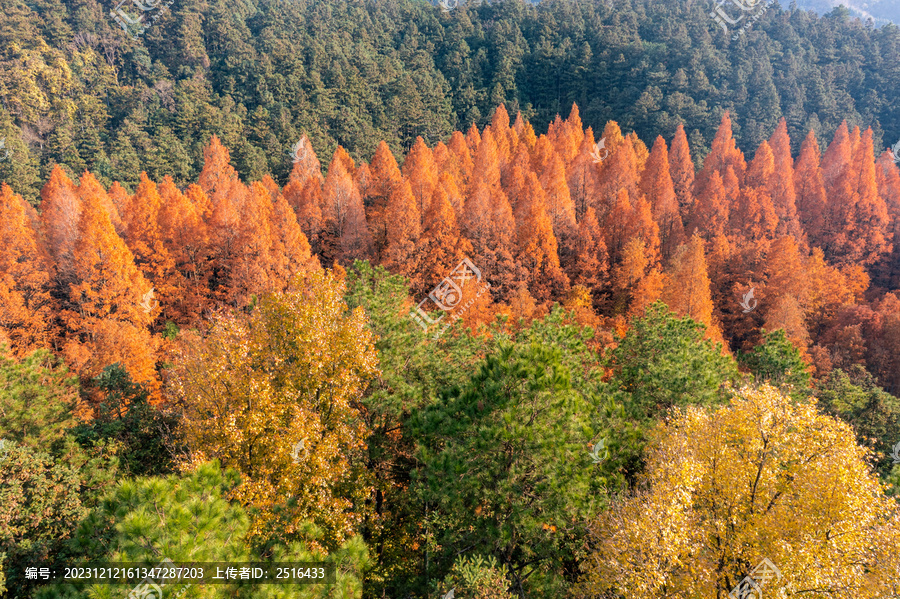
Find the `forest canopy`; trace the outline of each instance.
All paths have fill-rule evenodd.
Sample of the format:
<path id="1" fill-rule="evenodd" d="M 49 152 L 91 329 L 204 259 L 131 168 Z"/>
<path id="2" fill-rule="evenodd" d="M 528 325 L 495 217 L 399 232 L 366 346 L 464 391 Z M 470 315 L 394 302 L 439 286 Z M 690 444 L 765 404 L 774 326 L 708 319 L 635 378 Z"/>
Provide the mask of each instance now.
<path id="1" fill-rule="evenodd" d="M 871 29 L 839 7 L 824 17 L 775 3 L 736 41 L 713 22 L 704 3 L 633 0 L 613 3 L 554 0 L 533 5 L 514 0 L 467 5 L 446 13 L 422 0 L 315 0 L 244 2 L 181 0 L 165 7 L 144 33 L 132 39 L 97 0 L 3 0 L 0 22 L 0 133 L 14 160 L 0 162 L 0 177 L 33 204 L 55 164 L 65 165 L 71 177 L 90 169 L 106 187 L 117 180 L 132 192 L 143 169 L 156 181 L 169 174 L 180 187 L 196 179 L 203 166 L 202 149 L 214 133 L 232 150 L 237 171 L 247 181 L 269 174 L 283 184 L 291 168 L 291 148 L 305 133 L 318 154 L 330 154 L 341 144 L 355 160 L 368 159 L 383 139 L 395 154 L 407 152 L 420 135 L 430 146 L 474 124 L 483 128 L 500 102 L 542 128 L 577 102 L 584 123 L 598 132 L 609 119 L 646 140 L 662 135 L 669 140 L 683 123 L 698 168 L 725 110 L 732 114 L 736 139 L 745 152 L 759 145 L 784 116 L 796 152 L 809 129 L 824 141 L 846 119 L 850 126 L 872 127 L 876 149 L 900 141 L 900 32 L 895 25 Z"/>
<path id="2" fill-rule="evenodd" d="M 27 568 L 113 560 L 315 560 L 336 567 L 335 585 L 186 585 L 178 598 L 458 599 L 680 599 L 756 586 L 759 567 L 783 596 L 879 598 L 898 594 L 900 528 L 900 142 L 898 28 L 865 26 L 838 8 L 824 17 L 772 4 L 742 34 L 726 35 L 699 2 L 496 2 L 443 10 L 422 0 L 233 3 L 192 0 L 157 6 L 141 32 L 124 30 L 96 1 L 0 0 L 0 524 L 0 592 L 15 598 L 118 598 L 130 589 L 82 581 L 45 585 Z"/>

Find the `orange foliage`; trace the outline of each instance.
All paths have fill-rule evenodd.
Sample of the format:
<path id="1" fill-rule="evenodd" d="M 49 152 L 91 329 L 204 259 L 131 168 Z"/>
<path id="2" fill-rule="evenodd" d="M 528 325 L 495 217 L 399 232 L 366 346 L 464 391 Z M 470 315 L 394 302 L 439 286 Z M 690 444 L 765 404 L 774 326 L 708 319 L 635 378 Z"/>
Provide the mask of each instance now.
<path id="1" fill-rule="evenodd" d="M 742 181 L 746 170 L 746 163 L 743 154 L 737 147 L 733 137 L 730 116 L 727 110 L 722 118 L 720 126 L 712 143 L 710 152 L 705 159 L 703 167 L 696 177 L 694 188 L 694 194 L 699 197 L 710 194 L 709 186 L 713 184 L 713 175 L 717 173 L 724 181 L 729 167 L 733 170 L 737 182 Z"/>
<path id="2" fill-rule="evenodd" d="M 41 191 L 42 201 L 40 205 L 41 221 L 47 241 L 47 246 L 56 265 L 60 285 L 65 286 L 72 282 L 73 273 L 72 256 L 78 232 L 81 208 L 74 183 L 68 178 L 62 168 L 56 165 L 51 173 L 50 178 Z"/>
<path id="3" fill-rule="evenodd" d="M 5 186 L 0 192 L 0 335 L 18 352 L 56 343 L 77 373 L 88 378 L 113 361 L 122 361 L 136 379 L 156 389 L 156 341 L 147 328 L 171 320 L 182 326 L 199 326 L 217 304 L 245 308 L 260 291 L 283 288 L 294 273 L 368 257 L 409 278 L 412 293 L 421 297 L 467 256 L 493 286 L 468 308 L 463 320 L 470 326 L 491 322 L 497 314 L 530 319 L 544 314 L 551 300 L 564 301 L 583 323 L 609 322 L 620 329 L 657 298 L 708 326 L 710 338 L 721 339 L 718 323 L 724 323 L 733 347 L 745 349 L 758 341 L 760 328 L 785 328 L 791 340 L 821 363 L 819 371 L 854 360 L 867 362 L 887 381 L 893 364 L 880 357 L 900 335 L 900 310 L 886 294 L 877 312 L 864 302 L 897 287 L 900 274 L 900 170 L 887 152 L 875 161 L 872 131 L 840 125 L 823 157 L 811 131 L 794 160 L 784 118 L 747 164 L 733 137 L 729 113 L 725 114 L 700 173 L 695 173 L 686 131 L 679 125 L 669 148 L 659 136 L 650 151 L 634 132 L 624 136 L 614 120 L 604 126 L 598 155 L 593 128 L 584 129 L 576 104 L 566 120 L 558 116 L 540 138 L 520 113 L 512 125 L 505 106 L 498 106 L 487 128 L 456 132 L 432 149 L 418 137 L 400 169 L 385 141 L 379 144 L 370 164 L 357 165 L 343 147 L 337 147 L 325 176 L 306 135 L 293 147 L 295 162 L 283 190 L 269 175 L 248 186 L 239 179 L 227 149 L 215 135 L 208 142 L 198 183 L 180 190 L 169 176 L 157 184 L 143 173 L 132 195 L 116 182 L 107 193 L 89 173 L 76 185 L 56 166 L 41 193 L 40 217 Z M 735 298 L 757 285 L 761 309 L 743 314 Z M 837 338 L 850 343 L 853 356 L 833 353 Z M 869 348 L 877 328 L 881 350 Z"/>
<path id="4" fill-rule="evenodd" d="M 16 355 L 23 355 L 35 349 L 49 345 L 52 337 L 52 324 L 55 306 L 50 294 L 53 271 L 52 263 L 48 252 L 39 236 L 37 226 L 39 222 L 36 211 L 18 195 L 14 194 L 9 186 L 4 183 L 0 187 L 0 329 Z"/>
<path id="5" fill-rule="evenodd" d="M 387 268 L 394 272 L 408 276 L 417 271 L 418 254 L 417 247 L 421 231 L 421 219 L 417 201 L 412 191 L 409 181 L 402 181 L 400 185 L 394 189 L 387 206 L 386 215 L 387 248 L 384 254 L 383 262 Z M 426 192 L 430 197 L 431 189 Z"/>
<path id="6" fill-rule="evenodd" d="M 297 159 L 290 174 L 288 182 L 283 191 L 284 197 L 295 213 L 296 220 L 311 246 L 312 251 L 318 253 L 320 246 L 319 238 L 322 227 L 322 214 L 321 209 L 323 180 L 320 163 L 305 134 L 298 143 L 296 154 Z"/>
<path id="7" fill-rule="evenodd" d="M 147 385 L 155 393 L 160 387 L 155 371 L 154 342 L 147 329 L 159 310 L 151 302 L 151 287 L 135 264 L 133 255 L 124 242 L 116 233 L 104 203 L 105 191 L 90 173 L 82 177 L 78 192 L 82 210 L 73 256 L 73 270 L 77 282 L 70 286 L 67 301 L 60 315 L 67 330 L 64 353 L 77 372 L 86 379 L 96 376 L 106 365 L 121 362 L 135 381 Z"/>
<path id="8" fill-rule="evenodd" d="M 516 226 L 511 207 L 506 195 L 500 185 L 500 168 L 496 147 L 490 127 L 486 127 L 476 156 L 474 174 L 466 196 L 463 226 L 463 232 L 472 245 L 472 260 L 491 282 L 493 296 L 499 299 L 508 299 L 518 286 L 522 273 L 513 256 Z"/>
<path id="9" fill-rule="evenodd" d="M 538 176 L 542 187 L 546 194 L 546 204 L 547 212 L 555 234 L 560 239 L 571 237 L 574 232 L 575 224 L 575 206 L 570 195 L 567 183 L 563 160 L 551 145 L 545 136 L 540 137 L 535 147 L 535 167 L 534 171 Z"/>
<path id="10" fill-rule="evenodd" d="M 822 247 L 823 243 L 825 209 L 827 201 L 823 176 L 820 166 L 820 151 L 814 132 L 811 130 L 803 143 L 795 166 L 794 177 L 798 212 L 802 229 L 813 246 Z"/>
<path id="11" fill-rule="evenodd" d="M 369 185 L 363 198 L 365 213 L 371 238 L 373 242 L 373 250 L 376 261 L 381 261 L 388 244 L 388 236 L 387 229 L 388 223 L 387 210 L 390 199 L 402 183 L 402 176 L 396 161 L 386 143 L 382 141 L 378 146 L 369 166 Z"/>
<path id="12" fill-rule="evenodd" d="M 763 141 L 750 164 L 740 196 L 730 215 L 730 226 L 732 234 L 736 237 L 751 241 L 772 238 L 778 225 L 779 219 L 769 187 L 775 171 L 774 155 L 767 142 Z"/>
<path id="13" fill-rule="evenodd" d="M 677 250 L 666 273 L 660 298 L 668 305 L 671 310 L 680 316 L 688 316 L 707 327 L 707 336 L 714 339 L 721 336 L 713 322 L 713 307 L 703 241 L 698 235 L 694 236 Z"/>
<path id="14" fill-rule="evenodd" d="M 790 235 L 800 238 L 800 227 L 796 205 L 796 192 L 794 180 L 794 167 L 790 149 L 790 139 L 787 129 L 786 121 L 783 116 L 768 143 L 773 154 L 774 170 L 767 184 L 767 188 L 779 220 L 777 233 L 783 235 Z"/>
<path id="15" fill-rule="evenodd" d="M 185 195 L 176 187 L 171 177 L 166 176 L 159 188 L 161 203 L 159 214 L 159 234 L 163 244 L 171 258 L 174 268 L 180 276 L 180 285 L 172 296 L 162 300 L 165 317 L 180 325 L 195 325 L 208 306 L 208 288 L 210 273 L 208 257 L 210 252 L 208 230 L 203 218 L 203 208 L 209 204 L 202 188 L 192 184 Z"/>
<path id="16" fill-rule="evenodd" d="M 703 186 L 703 191 L 695 195 L 695 200 L 690 209 L 685 229 L 686 233 L 692 235 L 701 234 L 710 239 L 725 233 L 727 223 L 729 219 L 729 208 L 724 181 L 718 172 L 714 171 L 709 177 L 709 182 Z"/>
<path id="17" fill-rule="evenodd" d="M 534 297 L 539 301 L 562 298 L 568 284 L 568 279 L 561 269 L 557 249 L 557 240 L 553 231 L 551 219 L 547 209 L 547 197 L 533 172 L 528 172 L 525 178 L 524 189 L 515 214 L 518 252 L 516 258 L 526 272 L 526 281 Z"/>
<path id="18" fill-rule="evenodd" d="M 608 157 L 600 162 L 598 193 L 595 206 L 599 218 L 603 220 L 619 199 L 621 192 L 626 191 L 628 198 L 636 198 L 638 194 L 638 172 L 637 161 L 632 144 L 625 141 L 617 142 L 617 138 L 622 138 L 618 130 L 618 126 L 613 123 L 603 131 L 606 138 L 606 147 L 609 151 Z M 602 149 L 600 155 L 601 159 L 603 155 Z"/>
<path id="19" fill-rule="evenodd" d="M 160 302 L 164 316 L 169 319 L 174 316 L 170 308 L 183 294 L 182 290 L 186 285 L 175 265 L 162 238 L 159 226 L 162 201 L 156 185 L 143 171 L 140 176 L 140 183 L 126 205 L 125 211 L 128 215 L 126 232 L 124 238 L 134 257 L 135 263 L 154 290 L 154 297 Z"/>
<path id="20" fill-rule="evenodd" d="M 682 221 L 686 223 L 689 212 L 694 202 L 693 191 L 695 176 L 694 164 L 691 159 L 689 146 L 683 125 L 679 124 L 671 144 L 669 155 L 669 165 L 675 194 L 677 199 Z"/>
<path id="21" fill-rule="evenodd" d="M 595 143 L 592 129 L 589 127 L 584 135 L 576 156 L 569 166 L 567 173 L 567 182 L 574 207 L 576 218 L 580 223 L 597 192 L 598 180 L 598 174 L 594 163 L 594 159 L 591 155 L 595 148 Z"/>
<path id="22" fill-rule="evenodd" d="M 402 171 L 403 177 L 408 181 L 410 189 L 415 199 L 417 214 L 420 218 L 428 211 L 430 199 L 438 182 L 438 173 L 432 152 L 425 144 L 421 137 L 417 137 L 416 141 L 405 160 Z M 422 225 L 421 220 L 417 225 Z"/>
<path id="23" fill-rule="evenodd" d="M 642 174 L 640 185 L 640 192 L 650 201 L 653 218 L 659 226 L 660 245 L 662 257 L 667 260 L 679 245 L 685 242 L 684 229 L 679 210 L 678 202 L 670 173 L 668 153 L 664 139 L 660 135 L 656 140 L 647 160 L 646 166 Z"/>
<path id="24" fill-rule="evenodd" d="M 575 248 L 575 258 L 568 272 L 570 278 L 573 284 L 580 285 L 590 290 L 600 290 L 607 284 L 609 263 L 606 245 L 594 209 L 589 207 L 587 211 L 579 225 Z"/>
<path id="25" fill-rule="evenodd" d="M 340 146 L 332 159 L 324 186 L 322 211 L 323 223 L 321 260 L 324 266 L 330 267 L 335 262 L 350 264 L 353 260 L 370 258 L 372 248 L 372 238 L 366 220 L 362 198 L 351 176 L 347 171 L 342 158 Z"/>

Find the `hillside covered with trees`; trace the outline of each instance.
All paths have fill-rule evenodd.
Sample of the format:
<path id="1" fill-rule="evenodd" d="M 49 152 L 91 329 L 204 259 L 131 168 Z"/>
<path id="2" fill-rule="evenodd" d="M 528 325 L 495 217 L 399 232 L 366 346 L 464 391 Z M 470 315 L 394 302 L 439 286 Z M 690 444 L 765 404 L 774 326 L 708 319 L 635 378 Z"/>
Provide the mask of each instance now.
<path id="1" fill-rule="evenodd" d="M 824 141 L 844 122 L 873 130 L 876 149 L 900 141 L 900 68 L 896 27 L 870 29 L 839 8 L 824 18 L 773 4 L 745 35 L 734 41 L 711 21 L 707 2 L 642 0 L 618 2 L 499 2 L 444 12 L 421 0 L 248 2 L 180 0 L 153 14 L 159 19 L 133 40 L 97 0 L 2 0 L 0 16 L 0 135 L 17 160 L 0 162 L 0 175 L 33 204 L 56 163 L 66 165 L 73 176 L 90 169 L 106 187 L 117 180 L 133 191 L 143 169 L 156 181 L 169 174 L 180 187 L 196 180 L 203 165 L 202 149 L 214 133 L 231 149 L 237 171 L 247 181 L 270 175 L 283 184 L 291 168 L 290 149 L 306 133 L 317 153 L 329 155 L 341 144 L 355 160 L 368 159 L 383 139 L 395 154 L 406 153 L 419 135 L 430 145 L 447 140 L 452 131 L 485 126 L 500 102 L 542 128 L 577 102 L 583 122 L 598 132 L 610 119 L 647 140 L 673 137 L 678 124 L 684 124 L 698 169 L 725 111 L 731 111 L 738 145 L 748 153 L 766 139 L 783 116 L 796 151 L 810 128 Z"/>
<path id="2" fill-rule="evenodd" d="M 99 3 L 37 5 L 2 1 L 3 64 L 0 75 L 7 158 L 0 162 L 0 591 L 13 598 L 126 598 L 132 587 L 84 583 L 50 584 L 26 576 L 26 567 L 95 561 L 325 561 L 337 570 L 333 585 L 190 585 L 164 594 L 186 598 L 588 599 L 726 597 L 766 558 L 780 571 L 764 592 L 789 597 L 882 599 L 900 593 L 900 398 L 900 157 L 883 147 L 896 124 L 900 29 L 867 28 L 838 11 L 824 18 L 774 6 L 737 42 L 722 36 L 698 3 L 629 2 L 606 5 L 507 2 L 444 12 L 425 3 L 175 4 L 136 41 L 107 23 Z"/>

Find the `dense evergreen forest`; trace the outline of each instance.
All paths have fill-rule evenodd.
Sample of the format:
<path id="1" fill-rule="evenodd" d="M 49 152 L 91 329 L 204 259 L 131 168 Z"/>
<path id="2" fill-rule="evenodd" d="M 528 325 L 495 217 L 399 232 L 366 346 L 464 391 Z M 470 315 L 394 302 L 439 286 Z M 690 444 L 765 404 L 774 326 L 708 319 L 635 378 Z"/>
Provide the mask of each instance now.
<path id="1" fill-rule="evenodd" d="M 109 14 L 110 7 L 93 0 L 2 0 L 0 15 L 0 136 L 17 159 L 0 163 L 0 176 L 33 203 L 55 164 L 65 165 L 73 176 L 90 169 L 106 187 L 117 180 L 132 191 L 142 169 L 156 181 L 169 174 L 179 186 L 196 180 L 202 165 L 202 149 L 214 133 L 232 150 L 237 171 L 249 181 L 269 173 L 283 183 L 291 167 L 290 149 L 305 132 L 318 153 L 330 155 L 339 143 L 356 159 L 369 159 L 381 139 L 396 153 L 405 152 L 420 135 L 430 146 L 471 125 L 484 126 L 500 102 L 542 128 L 577 102 L 584 123 L 598 130 L 610 119 L 646 140 L 661 135 L 670 140 L 679 122 L 685 125 L 698 167 L 725 110 L 732 112 L 737 143 L 746 150 L 755 148 L 784 116 L 796 151 L 810 128 L 826 140 L 845 118 L 851 126 L 872 127 L 878 149 L 900 140 L 900 71 L 897 28 L 870 29 L 840 8 L 825 17 L 772 5 L 746 35 L 735 41 L 710 22 L 707 2 L 642 0 L 607 2 L 498 2 L 443 12 L 422 1 L 289 1 L 241 2 L 180 0 L 158 11 L 159 19 L 133 40 Z"/>
<path id="2" fill-rule="evenodd" d="M 751 587 L 778 597 L 884 599 L 900 594 L 900 112 L 900 29 L 867 27 L 839 8 L 824 17 L 773 5 L 737 40 L 713 23 L 706 2 L 502 2 L 445 11 L 424 2 L 174 3 L 133 39 L 98 2 L 1 1 L 0 171 L 0 594 L 15 598 L 618 599 L 747 598 Z M 28 570 L 90 562 L 325 562 L 336 569 L 334 584 L 93 584 L 88 580 L 48 583 Z"/>

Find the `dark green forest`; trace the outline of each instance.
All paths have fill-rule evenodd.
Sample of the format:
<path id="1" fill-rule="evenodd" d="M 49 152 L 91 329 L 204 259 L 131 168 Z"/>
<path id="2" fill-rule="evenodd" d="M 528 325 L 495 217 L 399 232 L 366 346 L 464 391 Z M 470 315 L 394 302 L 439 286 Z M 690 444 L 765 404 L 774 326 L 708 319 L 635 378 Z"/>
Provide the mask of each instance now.
<path id="1" fill-rule="evenodd" d="M 356 159 L 368 159 L 384 138 L 394 153 L 405 153 L 419 135 L 430 145 L 447 139 L 452 131 L 484 126 L 499 103 L 541 127 L 578 104 L 583 122 L 598 131 L 610 119 L 644 139 L 671 138 L 678 124 L 684 123 L 698 166 L 726 110 L 731 112 L 739 148 L 755 148 L 784 116 L 796 148 L 811 128 L 820 140 L 829 139 L 844 118 L 850 126 L 873 127 L 877 149 L 900 140 L 900 36 L 895 26 L 873 29 L 839 9 L 820 19 L 814 13 L 772 5 L 747 34 L 734 41 L 709 18 L 707 3 L 699 1 L 542 2 L 538 5 L 504 1 L 445 12 L 423 1 L 229 1 L 176 0 L 135 42 L 110 16 L 111 3 L 59 0 L 2 0 L 0 15 L 0 135 L 15 160 L 0 162 L 0 176 L 33 203 L 56 162 L 76 175 L 90 169 L 107 186 L 115 179 L 133 189 L 143 168 L 155 181 L 170 174 L 180 186 L 195 180 L 202 166 L 202 149 L 215 132 L 232 151 L 235 167 L 246 181 L 271 173 L 283 183 L 291 166 L 290 149 L 305 132 L 319 155 L 330 155 L 339 143 Z"/>

